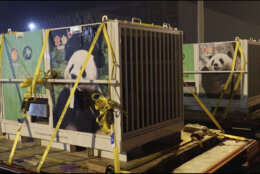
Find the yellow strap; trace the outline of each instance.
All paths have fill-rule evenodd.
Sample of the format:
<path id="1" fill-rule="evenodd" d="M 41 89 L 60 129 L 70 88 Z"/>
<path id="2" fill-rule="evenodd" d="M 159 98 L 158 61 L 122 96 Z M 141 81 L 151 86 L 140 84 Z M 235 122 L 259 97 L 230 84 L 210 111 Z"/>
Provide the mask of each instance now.
<path id="1" fill-rule="evenodd" d="M 114 124 L 114 120 L 113 115 L 109 117 L 108 118 L 109 111 L 110 111 L 114 112 L 114 108 L 118 108 L 122 111 L 119 107 L 115 105 L 114 101 L 113 101 L 110 99 L 108 99 L 101 94 L 99 93 L 93 93 L 91 96 L 95 103 L 95 107 L 98 111 L 99 109 L 100 114 L 97 118 L 97 122 L 100 126 L 102 131 L 107 134 L 110 132 L 111 134 L 111 142 L 114 141 L 113 148 L 114 167 L 116 173 L 121 172 L 122 174 L 122 171 L 120 171 L 120 164 L 118 150 L 116 136 Z M 122 112 L 122 113 L 126 113 L 124 112 Z"/>
<path id="2" fill-rule="evenodd" d="M 191 138 L 191 139 L 196 142 L 197 142 L 197 145 L 198 143 L 200 147 L 203 148 L 203 144 L 202 143 L 199 139 L 194 136 Z"/>
<path id="3" fill-rule="evenodd" d="M 37 86 L 35 85 L 37 80 L 37 79 L 40 75 L 41 71 L 40 73 L 40 66 L 43 59 L 43 56 L 45 49 L 49 36 L 50 29 L 47 29 L 46 34 L 46 36 L 44 42 L 43 47 L 40 54 L 36 68 L 34 78 L 33 76 L 32 87 L 31 91 L 35 91 L 37 89 L 33 89 Z M 37 96 L 34 96 L 34 101 L 35 101 Z"/>
<path id="4" fill-rule="evenodd" d="M 43 58 L 43 54 L 46 46 L 47 40 L 48 42 L 49 32 L 50 30 L 48 29 L 46 33 L 45 39 L 44 42 L 40 55 L 38 59 L 38 64 L 37 64 L 34 77 L 32 81 L 32 86 L 35 85 L 36 85 L 37 78 L 39 77 L 40 71 L 40 66 Z M 23 123 L 24 122 L 20 123 L 15 139 L 13 144 L 12 149 L 10 153 L 8 161 L 9 165 L 11 165 L 13 156 L 16 148 L 21 131 Z M 26 93 L 26 97 L 27 99 L 31 97 L 32 91 L 32 87 L 29 87 Z M 27 112 L 26 109 L 21 118 L 23 120 L 24 120 L 26 116 Z M 36 101 L 36 96 L 34 96 L 34 97 Z M 34 88 L 33 91 L 35 88 L 34 86 Z"/>
<path id="5" fill-rule="evenodd" d="M 26 78 L 22 83 L 21 82 L 19 86 L 21 87 L 19 88 L 24 88 L 28 87 L 32 85 L 33 78 Z M 38 78 L 36 82 L 38 84 L 43 85 L 44 83 L 44 78 Z"/>
<path id="6" fill-rule="evenodd" d="M 115 144 L 113 148 L 113 153 L 114 163 L 115 173 L 120 173 L 120 164 L 118 150 L 117 144 L 116 135 L 114 127 L 114 125 L 113 123 L 111 127 L 112 127 L 112 128 L 111 134 L 114 133 L 114 144 Z"/>
<path id="7" fill-rule="evenodd" d="M 216 113 L 220 104 L 221 100 L 222 100 L 226 90 L 227 89 L 230 82 L 232 78 L 234 71 L 236 62 L 237 56 L 238 47 L 240 46 L 240 42 L 238 38 L 236 41 L 236 45 L 234 55 L 232 64 L 232 68 L 228 78 L 225 84 L 220 96 L 214 109 L 212 114 L 215 115 L 216 115 Z"/>
<path id="8" fill-rule="evenodd" d="M 101 121 L 102 121 L 102 128 L 101 128 L 104 133 L 108 133 L 109 131 L 109 126 L 107 120 L 108 122 L 106 115 L 107 117 L 107 110 L 109 109 L 113 110 L 115 106 L 114 102 L 111 100 L 107 100 L 104 96 L 101 96 L 97 99 L 100 101 L 96 101 L 97 105 L 95 104 L 96 109 L 100 110 L 100 116 L 104 116 Z M 105 25 L 103 28 L 103 32 L 107 45 L 112 58 L 112 68 L 110 80 L 108 81 L 108 93 L 109 99 L 111 99 L 111 84 L 109 83 L 110 81 L 111 80 L 114 79 L 114 74 L 116 62 L 115 56 L 114 52 L 110 43 L 109 36 L 107 32 Z M 114 124 L 112 120 L 112 124 L 111 126 L 113 130 L 112 129 L 111 134 L 114 133 L 114 141 L 115 145 L 113 148 L 113 153 L 114 163 L 115 173 L 120 173 L 118 172 L 125 173 L 129 173 L 126 171 L 120 171 L 120 164 L 118 150 L 116 136 L 114 128 Z M 92 98 L 95 101 L 94 97 L 95 93 Z M 99 124 L 98 117 L 97 119 L 97 120 Z"/>
<path id="9" fill-rule="evenodd" d="M 244 56 L 240 43 L 239 45 L 239 49 L 241 56 L 243 60 L 243 65 L 242 63 L 241 71 L 235 84 L 234 88 L 232 92 L 231 98 L 230 98 L 227 106 L 224 113 L 223 118 L 225 119 L 228 112 L 231 106 L 231 103 L 235 94 L 236 91 L 242 78 L 243 72 L 245 68 L 246 61 Z"/>
<path id="10" fill-rule="evenodd" d="M 20 87 L 22 88 L 29 87 L 25 95 L 25 99 L 23 100 L 27 101 L 28 101 L 28 100 L 32 95 L 32 90 L 34 94 L 34 100 L 32 101 L 35 101 L 37 96 L 37 90 L 36 85 L 38 84 L 43 85 L 44 83 L 44 78 L 39 78 L 42 72 L 43 71 L 39 70 L 40 71 L 33 76 L 36 77 L 36 83 L 33 84 L 32 81 L 33 83 L 33 78 L 28 78 L 23 81 L 25 82 L 20 83 Z M 33 86 L 34 85 L 36 86 Z"/>
<path id="11" fill-rule="evenodd" d="M 86 57 L 82 67 L 77 78 L 75 83 L 70 93 L 70 95 L 64 108 L 59 119 L 55 129 L 49 142 L 48 145 L 45 150 L 41 160 L 37 167 L 37 172 L 40 172 L 42 166 L 47 156 L 50 149 L 51 145 L 55 138 L 58 130 L 61 124 L 67 110 L 71 100 L 75 92 L 82 75 L 85 68 L 92 52 L 95 46 L 97 40 L 103 27 L 104 27 L 104 23 L 102 22 L 100 25 L 94 38 L 88 53 Z"/>
<path id="12" fill-rule="evenodd" d="M 107 44 L 108 46 L 108 48 L 112 58 L 112 68 L 110 80 L 109 81 L 108 79 L 108 84 L 108 95 L 110 100 L 111 98 L 111 86 L 110 81 L 111 80 L 114 79 L 114 71 L 116 62 L 115 57 L 115 56 L 114 52 L 110 43 L 109 37 L 105 26 L 103 29 L 103 33 Z"/>
<path id="13" fill-rule="evenodd" d="M 237 56 L 238 47 L 240 46 L 240 41 L 241 40 L 237 39 L 236 44 L 236 48 L 235 49 L 233 61 L 232 66 L 231 72 L 226 83 L 224 87 L 224 90 L 226 90 L 232 78 L 232 76 L 234 72 L 236 62 Z"/>
<path id="14" fill-rule="evenodd" d="M 187 87 L 194 97 L 199 104 L 208 116 L 217 127 L 223 132 L 225 131 L 223 129 L 215 118 L 206 107 L 202 102 L 192 90 L 186 83 L 187 82 L 183 81 L 184 85 Z"/>
<path id="15" fill-rule="evenodd" d="M 93 93 L 91 96 L 95 103 L 95 109 L 99 111 L 100 113 L 101 114 L 97 117 L 96 121 L 100 126 L 102 131 L 107 134 L 110 133 L 110 128 L 113 121 L 113 119 L 110 115 L 110 119 L 108 116 L 108 112 L 109 110 L 113 110 L 115 105 L 113 101 L 104 97 L 104 96 L 99 93 Z"/>
<path id="16" fill-rule="evenodd" d="M 110 42 L 107 30 L 106 31 L 106 27 L 103 28 L 103 33 L 107 44 L 108 46 L 109 51 L 111 54 L 113 66 L 114 67 L 116 63 L 115 55 L 111 45 Z M 114 71 L 112 68 L 112 74 L 111 72 L 112 75 L 111 74 L 111 78 L 112 80 L 114 76 L 112 76 L 114 73 Z"/>
<path id="17" fill-rule="evenodd" d="M 2 33 L 1 38 L 0 47 L 1 45 L 0 54 L 0 74 L 2 71 L 1 72 L 2 65 L 2 56 L 4 44 L 4 39 L 5 35 L 3 34 Z"/>
<path id="18" fill-rule="evenodd" d="M 25 99 L 23 100 L 27 101 L 28 101 L 28 100 L 31 96 L 31 89 L 33 89 L 34 96 L 37 96 L 37 90 L 36 85 L 38 84 L 40 85 L 44 85 L 45 80 L 49 79 L 54 78 L 56 77 L 57 73 L 54 69 L 49 69 L 45 74 L 43 78 L 40 78 L 40 76 L 42 72 L 40 69 L 39 71 L 34 77 L 36 76 L 36 83 L 34 84 L 35 86 L 32 86 L 33 78 L 27 78 L 23 81 L 25 82 L 20 83 L 20 88 L 23 88 L 30 87 L 27 91 L 26 96 L 25 94 Z"/>
<path id="19" fill-rule="evenodd" d="M 242 141 L 246 141 L 249 140 L 243 137 L 231 135 L 227 134 L 223 134 L 224 137 L 226 137 L 238 140 Z M 221 135 L 221 134 L 220 133 L 220 135 Z"/>

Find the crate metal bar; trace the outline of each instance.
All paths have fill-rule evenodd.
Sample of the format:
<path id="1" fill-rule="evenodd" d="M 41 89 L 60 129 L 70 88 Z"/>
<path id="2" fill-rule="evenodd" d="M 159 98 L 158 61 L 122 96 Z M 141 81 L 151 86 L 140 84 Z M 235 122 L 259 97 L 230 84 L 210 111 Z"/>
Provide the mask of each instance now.
<path id="1" fill-rule="evenodd" d="M 150 113 L 149 102 L 150 101 L 149 98 L 150 98 L 149 95 L 150 97 L 149 92 L 149 70 L 148 72 L 149 68 L 149 64 L 148 53 L 148 31 L 145 31 L 145 39 L 146 55 L 146 95 L 147 93 L 146 97 L 147 101 L 146 102 L 147 115 L 146 116 L 147 125 L 148 127 L 149 123 L 150 118 L 149 120 Z"/>
<path id="2" fill-rule="evenodd" d="M 196 74 L 207 73 L 211 73 L 215 74 L 216 73 L 230 73 L 233 71 L 183 71 L 183 74 Z M 248 71 L 247 71 L 236 70 L 232 72 L 234 73 L 238 73 L 243 72 L 244 73 L 248 73 Z"/>
<path id="3" fill-rule="evenodd" d="M 152 32 L 149 32 L 150 44 L 149 42 L 150 50 L 150 85 L 151 89 L 150 93 L 151 97 L 151 103 L 150 107 L 151 111 L 151 124 L 154 124 L 154 98 L 155 97 L 154 94 L 154 88 L 153 83 L 154 77 L 152 75 L 154 70 L 153 69 L 153 64 L 154 64 L 152 60 L 153 60 L 153 49 L 152 45 L 153 43 L 152 36 Z"/>
<path id="4" fill-rule="evenodd" d="M 182 45 L 181 47 L 182 44 L 179 43 L 181 42 L 177 43 L 178 45 L 177 53 L 178 53 L 177 58 L 176 58 L 178 62 L 177 67 L 177 71 L 178 77 L 177 79 L 179 83 L 177 84 L 182 84 L 182 79 L 180 70 L 181 72 L 182 68 L 181 65 L 182 67 L 181 61 L 182 57 L 181 52 L 183 51 L 179 50 L 178 49 L 182 49 Z M 178 113 L 177 117 L 179 117 L 181 115 L 182 109 L 182 105 L 179 103 L 182 101 L 181 96 L 182 98 L 182 94 L 180 94 L 180 91 L 182 91 L 183 86 L 181 85 L 178 86 L 179 90 L 177 91 L 179 91 L 177 95 L 178 95 L 178 110 L 177 114 Z M 178 38 L 176 42 L 179 41 L 180 41 L 181 37 L 180 39 L 180 36 L 177 36 L 177 38 Z"/>
<path id="5" fill-rule="evenodd" d="M 171 80 L 172 78 L 171 85 L 171 96 L 172 104 L 171 108 L 172 108 L 171 114 L 171 118 L 174 118 L 176 106 L 175 108 L 175 90 L 176 86 L 175 85 L 175 80 L 174 78 L 175 74 L 174 70 L 175 72 L 174 64 L 175 66 L 175 62 L 174 47 L 174 35 L 171 35 L 170 38 L 170 45 L 171 61 Z"/>
<path id="6" fill-rule="evenodd" d="M 166 52 L 165 46 L 166 48 L 165 40 L 166 42 L 165 35 L 167 34 L 163 33 L 163 61 L 164 65 L 163 70 L 163 80 L 164 78 L 163 83 L 163 90 L 164 106 L 164 115 L 163 119 L 164 117 L 163 121 L 167 120 L 166 119 L 167 111 L 167 106 L 166 102 L 167 104 L 166 97 L 166 57 L 165 50 Z"/>
<path id="7" fill-rule="evenodd" d="M 124 71 L 124 77 L 125 87 L 124 85 L 125 91 L 126 91 L 124 95 L 126 99 L 125 100 L 126 103 L 125 104 L 127 113 L 129 111 L 129 107 L 128 98 L 129 100 L 128 92 L 128 88 L 126 88 L 128 85 L 128 62 L 127 64 L 128 60 L 127 47 L 127 30 L 128 29 L 124 28 L 124 44 L 123 42 L 124 46 L 124 61 L 123 61 L 125 65 L 124 67 L 125 69 L 121 71 Z M 128 118 L 123 118 L 127 121 L 125 121 L 126 132 L 130 131 L 129 130 L 129 122 Z"/>
<path id="8" fill-rule="evenodd" d="M 119 84 L 117 80 L 113 80 L 107 81 L 109 80 L 82 80 L 84 79 L 80 80 L 80 83 L 93 84 L 108 84 L 115 85 Z M 48 79 L 47 78 L 46 83 L 75 83 L 76 81 L 77 80 L 63 79 Z M 15 83 L 22 82 L 26 79 L 0 79 L 0 82 L 7 83 L 5 82 L 13 83 L 11 82 Z"/>
<path id="9" fill-rule="evenodd" d="M 144 111 L 144 64 L 143 49 L 143 32 L 144 31 L 140 30 L 140 51 L 141 67 L 141 93 L 142 93 L 141 95 L 142 99 L 141 97 L 142 109 L 142 129 L 144 126 L 144 114 L 145 116 Z"/>
<path id="10" fill-rule="evenodd" d="M 168 108 L 167 121 L 170 117 L 171 109 L 170 92 L 170 88 L 171 90 L 170 85 L 170 81 L 173 79 L 170 79 L 170 60 L 169 51 L 170 53 L 169 46 L 169 40 L 170 34 L 166 34 L 167 38 L 166 36 L 167 45 L 166 49 L 167 47 L 167 53 L 166 51 L 167 55 L 167 78 L 168 76 L 167 85 L 167 96 L 166 94 L 168 101 Z"/>
<path id="11" fill-rule="evenodd" d="M 154 32 L 154 38 L 153 36 L 154 44 L 154 58 L 155 76 L 154 83 L 155 81 L 155 97 L 156 95 L 155 102 L 155 114 L 156 118 L 155 119 L 155 123 L 158 123 L 159 117 L 158 119 L 159 115 L 159 110 L 158 105 L 159 105 L 158 101 L 159 93 L 160 90 L 158 88 L 158 63 L 157 48 L 158 50 L 157 45 L 157 43 L 156 38 L 157 34 L 158 33 Z"/>
<path id="12" fill-rule="evenodd" d="M 50 29 L 50 31 L 52 31 L 66 29 L 77 26 L 81 27 L 90 26 L 99 25 L 102 23 L 90 23 L 92 24 L 87 24 L 77 25 L 64 27 L 54 28 Z"/>
<path id="13" fill-rule="evenodd" d="M 134 67 L 133 62 L 133 46 L 132 44 L 133 40 L 132 40 L 133 38 L 132 29 L 130 29 L 130 69 L 131 73 L 130 71 L 131 77 L 130 76 L 131 91 L 130 90 L 131 98 L 131 116 L 132 114 L 131 118 L 132 118 L 130 127 L 133 129 L 131 129 L 133 132 L 134 128 L 134 112 L 135 114 L 134 110 L 134 107 L 133 107 L 135 103 L 134 102 L 134 97 L 133 92 L 134 94 L 133 78 L 133 65 Z"/>
<path id="14" fill-rule="evenodd" d="M 177 68 L 178 64 L 177 59 L 178 55 L 177 57 L 177 52 L 178 51 L 175 51 L 174 62 L 175 66 L 174 64 L 175 79 L 174 83 L 175 81 L 175 91 L 174 89 L 175 93 L 174 91 L 175 95 L 175 103 L 174 101 L 175 107 L 175 112 L 174 117 L 176 118 L 178 114 L 178 93 L 177 95 L 178 90 L 177 83 L 178 85 L 177 80 L 178 79 Z M 176 37 L 178 36 L 174 36 L 174 47 L 175 49 L 176 50 L 177 46 L 177 41 Z"/>
<path id="15" fill-rule="evenodd" d="M 179 34 L 180 39 L 179 40 L 179 59 L 180 63 L 179 64 L 180 68 L 179 75 L 180 73 L 179 78 L 179 84 L 183 84 L 183 78 L 182 76 L 183 68 L 182 64 L 183 66 L 183 61 L 182 57 L 183 53 L 183 49 L 182 42 L 183 44 L 182 38 L 183 40 L 182 31 L 180 36 Z M 182 85 L 179 85 L 179 93 L 180 99 L 179 103 L 183 103 L 183 89 Z M 179 117 L 182 117 L 180 116 L 184 115 L 184 105 L 182 104 L 180 104 L 180 111 L 179 115 L 180 113 Z"/>
<path id="16" fill-rule="evenodd" d="M 138 54 L 138 49 L 139 51 L 138 44 L 138 31 L 139 30 L 135 29 L 135 61 L 136 61 L 135 65 L 136 69 L 135 67 L 136 73 L 135 72 L 136 76 L 135 78 L 136 84 L 136 96 L 135 94 L 136 102 L 136 115 L 137 129 L 139 129 L 140 120 L 139 119 L 140 115 L 139 110 L 139 77 L 138 68 L 139 62 L 138 57 L 139 59 Z"/>
<path id="17" fill-rule="evenodd" d="M 159 34 L 159 38 L 158 36 L 159 42 L 159 86 L 160 92 L 159 90 L 160 97 L 159 101 L 160 105 L 160 122 L 162 122 L 163 118 L 162 120 L 163 114 L 163 105 L 162 100 L 163 102 L 162 89 L 162 77 L 163 79 L 162 74 L 162 40 L 161 42 L 162 38 L 162 34 L 160 32 Z"/>

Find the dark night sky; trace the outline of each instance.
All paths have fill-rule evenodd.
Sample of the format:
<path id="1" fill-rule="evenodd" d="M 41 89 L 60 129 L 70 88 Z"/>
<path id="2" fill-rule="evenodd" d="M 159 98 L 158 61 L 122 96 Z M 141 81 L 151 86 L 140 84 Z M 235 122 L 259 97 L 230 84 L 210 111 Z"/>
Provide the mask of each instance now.
<path id="1" fill-rule="evenodd" d="M 132 17 L 140 17 L 144 23 L 152 23 L 160 25 L 165 22 L 184 31 L 184 40 L 186 43 L 197 42 L 197 1 L 0 1 L 0 33 L 7 32 L 8 27 L 15 31 L 24 31 L 29 30 L 28 25 L 30 22 L 34 22 L 38 28 L 35 29 L 48 28 L 52 28 L 100 22 L 103 15 L 108 15 L 109 19 L 131 20 Z M 233 40 L 234 36 L 239 36 L 247 38 L 252 37 L 257 39 L 260 38 L 259 32 L 260 24 L 258 17 L 260 14 L 260 1 L 204 1 L 205 41 L 216 41 Z"/>
<path id="2" fill-rule="evenodd" d="M 119 10 L 125 6 L 132 7 L 136 5 L 141 6 L 145 1 L 0 1 L 0 32 L 6 32 L 8 28 L 13 28 L 11 29 L 16 30 L 23 31 L 28 30 L 28 23 L 32 21 L 38 24 L 38 28 L 54 27 L 58 27 L 71 25 L 71 22 L 63 22 L 52 20 L 52 18 L 59 17 L 63 16 L 65 18 L 69 18 L 65 15 L 75 12 L 76 13 L 80 11 L 83 12 L 83 11 L 88 12 L 86 11 L 95 12 L 99 12 L 104 15 L 108 12 L 115 11 L 119 16 L 123 14 L 125 10 Z M 98 22 L 97 20 L 92 22 Z"/>
<path id="3" fill-rule="evenodd" d="M 22 17 L 29 18 L 27 17 L 32 18 L 36 16 L 45 16 L 58 14 L 67 13 L 73 11 L 88 9 L 100 6 L 108 5 L 109 3 L 106 1 L 1 1 L 0 4 L 0 15 L 1 20 L 6 18 L 6 17 L 11 19 L 18 18 L 24 18 Z"/>

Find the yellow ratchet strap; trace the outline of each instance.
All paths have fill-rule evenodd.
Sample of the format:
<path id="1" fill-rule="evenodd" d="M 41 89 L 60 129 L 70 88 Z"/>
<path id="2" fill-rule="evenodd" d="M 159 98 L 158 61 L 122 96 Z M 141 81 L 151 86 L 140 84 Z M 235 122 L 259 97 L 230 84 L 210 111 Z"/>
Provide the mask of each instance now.
<path id="1" fill-rule="evenodd" d="M 97 121 L 101 126 L 102 131 L 106 134 L 110 132 L 111 134 L 111 141 L 113 149 L 114 167 L 115 173 L 131 173 L 127 171 L 121 171 L 120 168 L 120 164 L 118 150 L 114 125 L 114 118 L 113 114 L 114 108 L 117 108 L 127 116 L 127 113 L 119 106 L 115 104 L 116 103 L 111 100 L 111 88 L 110 81 L 109 79 L 108 81 L 108 95 L 109 99 L 107 99 L 103 96 L 101 95 L 96 101 L 95 96 L 97 94 L 92 95 L 92 99 L 97 103 L 97 108 L 95 104 L 96 109 L 100 111 L 100 114 L 101 115 L 97 117 Z M 111 45 L 110 42 L 108 34 L 106 28 L 104 25 L 103 32 L 112 59 L 112 70 L 110 79 L 114 79 L 114 75 L 116 63 L 115 55 Z M 108 114 L 109 112 L 108 113 L 109 109 L 112 113 Z M 109 129 L 109 124 L 111 128 L 111 130 L 109 130 Z M 99 119 L 100 117 L 101 117 L 100 122 Z"/>
<path id="2" fill-rule="evenodd" d="M 71 100 L 75 92 L 79 82 L 82 76 L 84 70 L 86 66 L 92 52 L 95 46 L 97 40 L 99 36 L 101 31 L 105 24 L 102 22 L 99 27 L 91 45 L 88 53 L 83 64 L 78 76 L 74 85 L 70 93 L 70 95 L 67 101 L 59 119 L 55 129 L 43 155 L 40 162 L 37 167 L 37 172 L 40 173 L 41 168 L 47 156 L 50 149 L 51 145 L 55 138 L 58 130 L 61 124 L 67 110 Z"/>
<path id="3" fill-rule="evenodd" d="M 246 62 L 242 49 L 240 43 L 239 45 L 239 49 L 241 56 L 243 60 L 243 63 L 241 67 L 241 72 L 240 72 L 237 80 L 235 84 L 234 88 L 232 92 L 231 98 L 230 98 L 227 106 L 224 113 L 223 118 L 225 119 L 228 112 L 230 108 L 231 104 L 232 101 L 236 91 L 239 85 L 242 78 L 245 67 Z"/>
<path id="4" fill-rule="evenodd" d="M 99 111 L 100 113 L 100 115 L 96 118 L 96 122 L 100 125 L 102 131 L 107 134 L 111 131 L 110 128 L 111 125 L 113 121 L 113 117 L 110 115 L 109 111 L 113 112 L 114 108 L 115 108 L 115 104 L 112 100 L 108 99 L 99 93 L 93 93 L 91 96 L 92 100 L 94 100 L 95 104 L 95 109 Z"/>
<path id="5" fill-rule="evenodd" d="M 186 87 L 187 87 L 194 97 L 201 107 L 212 121 L 216 126 L 216 127 L 222 131 L 224 134 L 224 130 L 223 129 L 215 118 L 203 103 L 192 90 L 187 84 L 184 80 L 183 82 Z"/>
<path id="6" fill-rule="evenodd" d="M 218 122 L 215 118 L 208 110 L 204 104 L 202 102 L 192 90 L 187 84 L 187 83 L 183 81 L 184 85 L 188 88 L 196 100 L 200 105 L 202 108 L 206 113 L 212 121 L 221 131 L 222 132 L 217 134 L 221 139 L 225 137 L 226 137 L 242 141 L 246 141 L 249 140 L 243 137 L 237 136 L 226 134 L 225 133 L 221 126 L 220 126 Z M 210 132 L 209 129 L 208 132 Z"/>
<path id="7" fill-rule="evenodd" d="M 36 90 L 36 84 L 37 80 L 39 77 L 41 73 L 40 66 L 43 59 L 43 56 L 44 52 L 48 39 L 50 30 L 48 29 L 46 33 L 45 39 L 43 45 L 38 61 L 36 68 L 34 78 L 33 76 L 32 84 L 28 89 L 26 93 L 25 102 L 26 100 L 26 105 L 28 105 L 28 100 L 32 95 L 32 91 L 35 90 Z M 16 148 L 21 131 L 23 123 L 27 113 L 26 109 L 25 109 L 23 114 L 20 120 L 22 121 L 20 123 L 20 121 L 17 133 L 13 144 L 12 149 L 10 153 L 8 161 L 9 165 L 11 165 L 13 156 Z M 36 100 L 36 96 L 34 96 L 34 100 Z"/>
<path id="8" fill-rule="evenodd" d="M 23 81 L 25 82 L 20 83 L 20 88 L 32 87 L 31 88 L 31 90 L 28 90 L 26 94 L 26 99 L 31 96 L 31 91 L 33 91 L 34 95 L 34 102 L 36 99 L 37 93 L 37 89 L 35 84 L 44 85 L 45 81 L 45 80 L 49 79 L 56 78 L 57 74 L 57 72 L 53 69 L 49 69 L 45 74 L 43 78 L 40 78 L 40 76 L 42 72 L 43 71 L 39 70 L 38 73 L 36 73 L 34 77 L 36 76 L 36 81 L 33 86 L 33 78 L 27 78 Z"/>
<path id="9" fill-rule="evenodd" d="M 100 113 L 96 120 L 99 125 L 101 126 L 101 130 L 105 133 L 108 134 L 110 131 L 111 135 L 111 141 L 113 149 L 114 167 L 115 173 L 119 173 L 119 172 L 123 173 L 127 173 L 127 171 L 120 171 L 120 164 L 118 150 L 116 138 L 116 133 L 115 135 L 113 112 L 115 107 L 119 108 L 122 112 L 122 109 L 116 105 L 115 104 L 111 99 L 111 88 L 110 81 L 109 79 L 108 82 L 108 89 L 109 93 L 108 95 L 109 99 L 106 98 L 102 95 L 98 93 L 93 93 L 91 97 L 95 102 L 95 107 Z M 114 52 L 110 43 L 109 37 L 105 25 L 103 28 L 103 32 L 106 42 L 108 46 L 108 49 L 111 55 L 112 61 L 112 70 L 110 79 L 114 79 L 114 74 L 116 62 Z M 98 95 L 98 98 L 95 97 Z M 123 112 L 126 114 L 128 113 Z"/>
<path id="10" fill-rule="evenodd" d="M 228 137 L 229 138 L 238 140 L 242 141 L 246 141 L 249 140 L 243 137 L 226 134 L 223 134 L 224 137 Z M 220 135 L 222 135 L 221 133 Z"/>
<path id="11" fill-rule="evenodd" d="M 116 139 L 116 135 L 114 125 L 114 117 L 113 113 L 115 108 L 121 109 L 120 108 L 120 107 L 115 104 L 115 102 L 110 99 L 108 99 L 99 93 L 93 93 L 91 96 L 95 103 L 95 107 L 100 113 L 96 120 L 97 122 L 100 126 L 102 131 L 107 134 L 110 132 L 112 148 L 113 148 L 113 153 L 114 163 L 115 173 L 119 173 L 119 172 L 123 173 L 120 170 L 120 163 L 119 159 L 118 148 Z"/>
<path id="12" fill-rule="evenodd" d="M 232 68 L 228 78 L 224 86 L 224 89 L 222 91 L 220 96 L 214 109 L 212 114 L 215 116 L 221 101 L 222 100 L 226 90 L 227 90 L 229 84 L 232 78 L 234 72 L 237 56 L 237 52 L 240 45 L 240 43 L 239 39 L 236 39 L 236 45 L 234 55 L 232 64 Z"/>
<path id="13" fill-rule="evenodd" d="M 118 150 L 117 144 L 115 131 L 114 124 L 112 124 L 111 127 L 111 144 L 114 138 L 113 146 L 112 144 L 113 150 L 114 166 L 115 173 L 120 173 L 120 164 Z"/>

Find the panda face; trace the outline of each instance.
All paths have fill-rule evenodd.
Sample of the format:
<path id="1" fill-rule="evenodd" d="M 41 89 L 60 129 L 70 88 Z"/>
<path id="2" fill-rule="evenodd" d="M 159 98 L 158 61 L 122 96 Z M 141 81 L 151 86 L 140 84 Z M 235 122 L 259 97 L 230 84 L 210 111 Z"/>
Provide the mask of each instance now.
<path id="1" fill-rule="evenodd" d="M 212 71 L 220 71 L 231 70 L 232 66 L 232 57 L 231 59 L 228 55 L 221 53 L 222 54 L 217 54 L 212 57 L 208 62 L 207 64 L 207 68 Z"/>
<path id="2" fill-rule="evenodd" d="M 69 75 L 70 77 L 68 78 L 75 79 L 76 79 L 79 73 L 77 70 L 81 70 L 82 66 L 79 68 L 75 66 L 78 66 L 74 64 L 73 63 L 69 69 Z M 82 76 L 82 78 L 86 78 L 86 70 L 84 69 Z"/>
<path id="3" fill-rule="evenodd" d="M 83 65 L 85 59 L 88 53 L 86 50 L 77 50 L 79 51 L 75 51 L 71 57 L 64 72 L 64 78 L 67 79 L 71 79 L 75 80 L 78 76 Z M 97 69 L 96 64 L 95 64 L 93 55 L 91 55 L 85 68 L 83 72 L 82 77 L 81 79 L 88 80 L 96 80 L 98 75 L 97 73 Z M 82 91 L 83 90 L 94 91 L 98 88 L 97 85 L 91 85 L 83 84 L 79 84 L 78 87 L 78 89 Z"/>

